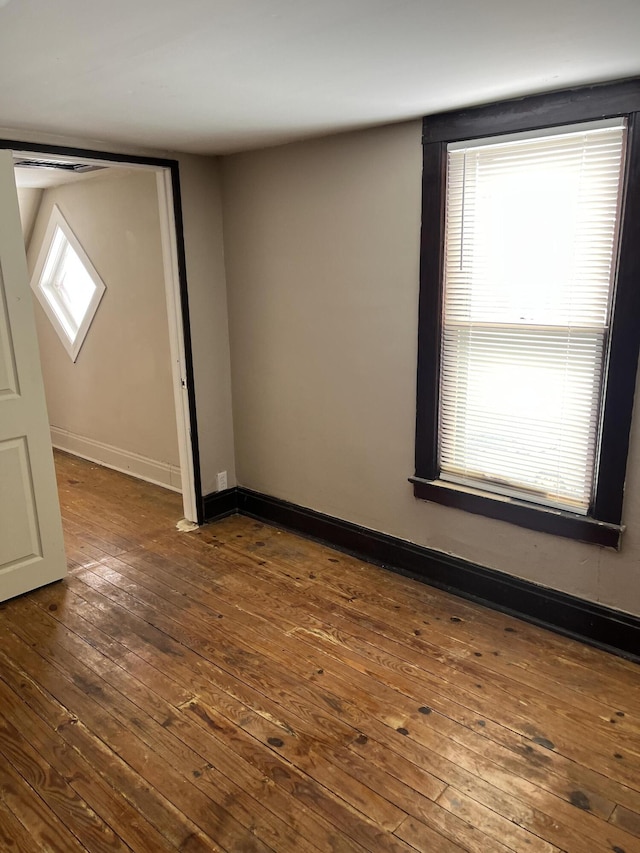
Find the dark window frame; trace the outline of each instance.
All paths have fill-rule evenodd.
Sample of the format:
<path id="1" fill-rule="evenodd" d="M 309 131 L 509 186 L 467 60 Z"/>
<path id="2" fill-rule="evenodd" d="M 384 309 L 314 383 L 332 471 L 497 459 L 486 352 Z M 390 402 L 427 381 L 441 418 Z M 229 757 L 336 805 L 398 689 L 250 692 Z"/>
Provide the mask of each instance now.
<path id="1" fill-rule="evenodd" d="M 601 545 L 619 547 L 622 530 L 622 508 L 640 341 L 640 78 L 527 97 L 423 118 L 422 212 L 418 349 L 415 474 L 411 479 L 416 497 L 510 522 L 528 528 Z M 601 446 L 594 499 L 586 516 L 556 510 L 523 501 L 470 490 L 439 480 L 438 448 L 439 390 L 447 143 L 620 116 L 628 119 L 627 149 L 621 218 L 621 230 L 604 395 Z"/>

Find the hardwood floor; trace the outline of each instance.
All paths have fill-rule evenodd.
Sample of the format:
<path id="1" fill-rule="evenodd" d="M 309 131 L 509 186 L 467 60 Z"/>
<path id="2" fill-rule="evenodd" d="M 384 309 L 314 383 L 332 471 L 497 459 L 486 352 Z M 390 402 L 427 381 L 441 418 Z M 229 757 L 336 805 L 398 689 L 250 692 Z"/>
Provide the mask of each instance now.
<path id="1" fill-rule="evenodd" d="M 38 851 L 227 851 L 449 853 L 552 853 L 640 852 L 640 667 L 253 521 L 235 516 L 189 534 L 175 531 L 182 504 L 176 495 L 63 454 L 57 459 L 70 573 L 65 581 L 0 605 L 0 851 Z"/>

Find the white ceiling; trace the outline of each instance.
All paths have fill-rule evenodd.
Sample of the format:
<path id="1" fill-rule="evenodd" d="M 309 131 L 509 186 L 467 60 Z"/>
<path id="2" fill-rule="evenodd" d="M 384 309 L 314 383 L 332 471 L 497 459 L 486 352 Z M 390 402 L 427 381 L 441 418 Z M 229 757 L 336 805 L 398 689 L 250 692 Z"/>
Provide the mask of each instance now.
<path id="1" fill-rule="evenodd" d="M 44 189 L 97 178 L 103 179 L 107 177 L 111 178 L 122 177 L 132 174 L 130 169 L 110 166 L 101 168 L 95 171 L 77 173 L 54 169 L 14 166 L 15 185 L 20 189 Z M 14 161 L 21 158 L 14 157 Z"/>
<path id="2" fill-rule="evenodd" d="M 211 0 L 0 0 L 0 126 L 196 153 L 225 153 L 339 130 L 388 122 L 523 94 L 640 75 L 640 0 Z"/>

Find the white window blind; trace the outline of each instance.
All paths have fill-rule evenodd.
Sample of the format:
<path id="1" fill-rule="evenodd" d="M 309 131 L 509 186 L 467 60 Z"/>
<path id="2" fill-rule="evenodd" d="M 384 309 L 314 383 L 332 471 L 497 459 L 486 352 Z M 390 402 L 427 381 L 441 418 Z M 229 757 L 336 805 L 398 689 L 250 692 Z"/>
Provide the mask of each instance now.
<path id="1" fill-rule="evenodd" d="M 597 460 L 601 406 L 616 252 L 626 128 L 622 118 L 611 121 L 547 130 L 536 136 L 526 134 L 450 145 L 448 150 L 443 322 L 440 386 L 439 459 L 442 479 L 585 514 L 590 504 Z"/>

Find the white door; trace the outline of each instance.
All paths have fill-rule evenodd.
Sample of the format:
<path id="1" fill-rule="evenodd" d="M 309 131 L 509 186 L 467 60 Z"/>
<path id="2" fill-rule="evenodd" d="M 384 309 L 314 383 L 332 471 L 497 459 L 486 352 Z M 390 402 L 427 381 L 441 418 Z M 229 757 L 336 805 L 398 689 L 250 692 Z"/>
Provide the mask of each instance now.
<path id="1" fill-rule="evenodd" d="M 36 334 L 31 293 L 29 286 L 11 153 L 0 150 L 0 602 L 64 577 L 66 568 L 60 513 Z"/>

